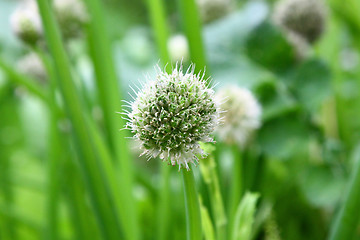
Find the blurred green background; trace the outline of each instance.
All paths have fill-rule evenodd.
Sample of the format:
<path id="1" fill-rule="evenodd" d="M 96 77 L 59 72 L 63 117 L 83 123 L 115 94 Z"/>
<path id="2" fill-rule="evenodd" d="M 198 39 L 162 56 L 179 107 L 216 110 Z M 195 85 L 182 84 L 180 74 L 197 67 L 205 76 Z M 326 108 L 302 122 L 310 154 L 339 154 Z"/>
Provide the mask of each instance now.
<path id="1" fill-rule="evenodd" d="M 249 146 L 242 153 L 243 180 L 244 190 L 259 193 L 250 239 L 282 240 L 314 240 L 327 239 L 347 193 L 353 172 L 357 169 L 360 156 L 360 64 L 360 2 L 356 0 L 329 0 L 325 2 L 326 9 L 325 28 L 319 40 L 302 50 L 305 56 L 299 57 L 296 47 L 272 20 L 276 1 L 249 1 L 232 1 L 231 9 L 215 19 L 201 23 L 201 39 L 207 71 L 219 88 L 233 84 L 251 89 L 257 97 L 263 108 L 262 126 Z M 115 178 L 108 181 L 116 184 L 103 191 L 111 195 L 112 188 L 117 189 L 120 198 L 127 194 L 134 195 L 118 205 L 120 209 L 127 209 L 129 200 L 135 210 L 137 226 L 132 226 L 138 237 L 129 237 L 123 227 L 113 235 L 102 234 L 112 228 L 111 214 L 117 211 L 114 203 L 98 193 L 93 194 L 88 180 L 96 186 L 95 178 L 88 177 L 81 164 L 83 156 L 79 153 L 76 141 L 72 141 L 74 129 L 73 120 L 63 113 L 54 121 L 53 114 L 54 104 L 60 109 L 69 104 L 50 80 L 38 81 L 19 69 L 20 58 L 35 50 L 18 40 L 12 31 L 9 18 L 21 1 L 0 0 L 0 235 L 0 240 L 25 239 L 186 239 L 185 208 L 181 178 L 177 167 L 165 166 L 170 169 L 165 180 L 161 162 L 157 158 L 146 162 L 131 140 L 127 140 L 132 168 L 132 185 L 124 192 L 117 176 L 127 171 L 123 165 L 111 164 Z M 122 99 L 130 100 L 131 86 L 138 86 L 140 81 L 145 81 L 145 75 L 156 76 L 154 65 L 166 63 L 159 52 L 159 34 L 152 23 L 151 5 L 159 1 L 145 0 L 105 0 L 100 2 L 104 20 L 104 31 L 98 34 L 106 33 L 119 87 L 119 107 Z M 109 134 L 107 115 L 120 119 L 119 109 L 105 109 L 102 103 L 104 96 L 99 90 L 96 58 L 91 22 L 79 36 L 64 42 L 70 65 L 77 96 L 82 99 L 82 109 L 91 122 L 89 129 L 94 125 L 99 136 L 100 148 L 109 149 L 111 156 L 117 151 L 108 139 L 111 134 L 120 134 L 118 128 Z M 214 155 L 223 199 L 227 203 L 231 182 L 232 156 L 226 143 L 216 142 Z M 182 1 L 162 0 L 169 37 L 185 33 L 186 25 L 180 10 Z M 208 208 L 210 221 L 216 222 L 210 192 L 200 173 L 199 168 L 193 168 L 204 207 Z M 349 240 L 360 239 L 360 222 L 355 220 L 356 224 Z M 51 60 L 58 57 L 45 46 L 41 49 Z M 188 64 L 194 55 L 185 48 L 184 65 Z M 30 89 L 32 85 L 46 94 L 44 99 Z M 48 103 L 49 89 L 53 89 L 55 103 Z M 168 49 L 173 66 L 176 59 L 169 44 Z M 59 132 L 61 140 L 56 141 L 53 136 L 54 128 Z M 359 203 L 352 214 L 358 219 Z M 100 201 L 105 199 L 98 211 L 95 202 Z M 99 178 L 108 179 L 105 169 Z M 55 63 L 55 72 L 64 71 Z M 165 201 L 163 189 L 167 186 Z M 107 223 L 100 219 L 111 219 Z M 89 11 L 90 19 L 94 12 Z M 181 42 L 174 45 L 175 49 Z"/>

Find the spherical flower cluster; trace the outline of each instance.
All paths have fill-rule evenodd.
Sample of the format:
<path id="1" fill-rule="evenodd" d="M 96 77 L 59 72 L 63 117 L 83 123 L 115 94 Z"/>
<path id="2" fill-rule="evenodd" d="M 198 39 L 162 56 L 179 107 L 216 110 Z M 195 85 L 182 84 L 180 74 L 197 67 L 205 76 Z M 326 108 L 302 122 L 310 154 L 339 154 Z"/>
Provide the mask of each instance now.
<path id="1" fill-rule="evenodd" d="M 189 48 L 187 39 L 184 35 L 180 34 L 178 34 L 169 38 L 168 43 L 167 41 L 167 46 L 170 57 L 173 62 L 183 61 L 187 61 L 189 58 Z"/>
<path id="2" fill-rule="evenodd" d="M 58 22 L 62 32 L 65 39 L 73 38 L 81 35 L 82 31 L 82 26 L 88 21 L 89 17 L 86 10 L 85 6 L 81 0 L 54 0 L 53 5 L 54 3 L 54 8 Z"/>
<path id="3" fill-rule="evenodd" d="M 220 105 L 222 112 L 220 115 L 223 122 L 220 125 L 217 130 L 217 134 L 219 137 L 219 139 L 229 144 L 236 144 L 242 147 L 246 145 L 253 132 L 261 126 L 261 114 L 262 112 L 261 107 L 254 96 L 248 89 L 242 88 L 235 86 L 230 86 L 217 91 L 216 96 L 217 100 L 223 99 L 223 103 Z"/>
<path id="4" fill-rule="evenodd" d="M 131 112 L 128 113 L 129 121 L 126 126 L 134 133 L 134 138 L 140 141 L 145 154 L 150 158 L 154 158 L 158 156 L 164 161 L 168 161 L 173 166 L 178 164 L 179 168 L 184 167 L 189 171 L 189 163 L 198 163 L 198 155 L 204 154 L 199 145 L 199 141 L 206 142 L 211 142 L 214 140 L 209 136 L 214 130 L 218 123 L 219 115 L 219 110 L 218 105 L 214 98 L 214 91 L 208 87 L 207 83 L 200 74 L 194 74 L 194 65 L 190 66 L 188 70 L 184 73 L 182 67 L 177 65 L 170 74 L 159 70 L 156 79 L 147 83 L 137 95 L 136 99 L 131 104 Z"/>
<path id="5" fill-rule="evenodd" d="M 22 73 L 39 81 L 43 83 L 47 81 L 47 75 L 46 70 L 43 64 L 43 63 L 37 54 L 33 53 L 29 53 L 20 59 L 17 64 L 17 69 Z"/>
<path id="6" fill-rule="evenodd" d="M 43 33 L 41 19 L 35 2 L 29 0 L 20 5 L 11 15 L 10 20 L 11 27 L 16 36 L 24 42 L 30 45 L 35 45 L 41 38 Z"/>
<path id="7" fill-rule="evenodd" d="M 232 8 L 232 0 L 197 0 L 198 9 L 199 9 L 201 17 L 203 22 L 206 23 L 213 21 L 220 18 L 229 13 Z"/>
<path id="8" fill-rule="evenodd" d="M 281 0 L 275 7 L 274 15 L 274 19 L 275 23 L 282 27 L 285 31 L 291 31 L 299 35 L 305 39 L 310 43 L 315 42 L 321 35 L 325 27 L 325 23 L 326 9 L 322 0 Z"/>

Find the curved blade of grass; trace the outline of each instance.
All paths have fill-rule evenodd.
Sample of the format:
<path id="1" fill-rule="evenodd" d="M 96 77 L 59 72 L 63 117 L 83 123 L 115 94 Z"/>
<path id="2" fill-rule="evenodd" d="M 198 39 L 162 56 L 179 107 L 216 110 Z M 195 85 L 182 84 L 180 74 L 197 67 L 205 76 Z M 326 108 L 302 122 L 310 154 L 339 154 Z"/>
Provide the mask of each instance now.
<path id="1" fill-rule="evenodd" d="M 72 123 L 74 134 L 80 157 L 79 165 L 82 171 L 94 210 L 96 214 L 97 220 L 104 238 L 109 239 L 121 239 L 121 231 L 119 222 L 118 211 L 114 211 L 109 203 L 114 201 L 108 191 L 108 177 L 98 170 L 101 162 L 98 158 L 99 154 L 94 143 L 92 142 L 83 112 L 83 108 L 75 87 L 71 73 L 67 57 L 53 13 L 47 0 L 37 0 L 42 20 L 44 26 L 46 39 L 52 56 L 54 61 L 57 77 L 65 104 L 65 108 L 69 116 Z"/>
<path id="2" fill-rule="evenodd" d="M 200 207 L 202 223 L 202 225 L 204 237 L 205 240 L 215 240 L 215 237 L 213 225 L 208 211 L 206 207 L 204 206 L 202 202 L 201 197 L 199 197 Z"/>
<path id="3" fill-rule="evenodd" d="M 246 193 L 237 208 L 235 218 L 232 235 L 230 239 L 233 240 L 249 240 L 251 239 L 252 231 L 254 220 L 254 216 L 256 209 L 256 204 L 259 197 L 259 195 L 254 193 Z"/>
<path id="4" fill-rule="evenodd" d="M 210 196 L 211 208 L 213 213 L 216 229 L 216 240 L 226 240 L 226 232 L 227 220 L 224 207 L 223 200 L 221 194 L 220 185 L 218 175 L 216 169 L 216 165 L 214 157 L 211 153 L 216 149 L 212 145 L 208 144 L 203 144 L 202 147 L 204 151 L 208 154 L 207 157 L 202 159 L 202 163 L 200 166 L 201 173 L 204 180 L 208 188 Z"/>

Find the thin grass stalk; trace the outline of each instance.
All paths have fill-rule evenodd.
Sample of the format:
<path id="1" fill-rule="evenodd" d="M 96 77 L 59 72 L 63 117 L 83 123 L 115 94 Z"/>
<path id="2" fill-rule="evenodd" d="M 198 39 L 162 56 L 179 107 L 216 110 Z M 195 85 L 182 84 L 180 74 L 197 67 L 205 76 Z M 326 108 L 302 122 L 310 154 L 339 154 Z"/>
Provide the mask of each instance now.
<path id="1" fill-rule="evenodd" d="M 160 54 L 160 62 L 164 68 L 170 61 L 170 60 L 167 48 L 167 43 L 169 35 L 169 31 L 168 26 L 166 22 L 166 16 L 164 4 L 164 0 L 147 0 L 147 5 L 151 22 L 152 28 L 155 34 L 156 42 L 159 54 Z M 170 174 L 171 168 L 165 164 L 160 164 L 161 180 L 161 184 L 158 203 L 157 208 L 158 209 L 157 214 L 157 240 L 166 240 L 168 232 L 170 219 L 170 197 L 169 190 Z M 167 69 L 167 71 L 170 71 L 170 65 Z"/>
<path id="2" fill-rule="evenodd" d="M 189 43 L 190 58 L 192 62 L 196 64 L 196 71 L 204 70 L 206 65 L 206 61 L 203 43 L 202 36 L 202 32 L 201 23 L 199 15 L 197 6 L 195 0 L 178 0 L 178 3 L 180 10 L 182 24 L 184 31 Z"/>
<path id="3" fill-rule="evenodd" d="M 188 171 L 183 169 L 181 170 L 182 174 L 184 187 L 185 201 L 186 213 L 187 235 L 187 240 L 202 240 L 202 232 L 201 215 L 199 202 L 193 171 Z"/>
<path id="4" fill-rule="evenodd" d="M 355 232 L 360 221 L 360 216 L 359 212 L 360 204 L 360 159 L 360 146 L 357 146 L 356 153 L 356 166 L 349 181 L 346 195 L 344 201 L 333 225 L 330 232 L 328 240 L 336 240 L 353 239 Z"/>
<path id="5" fill-rule="evenodd" d="M 86 0 L 88 10 L 91 16 L 91 20 L 88 27 L 88 36 L 90 52 L 93 60 L 100 102 L 103 110 L 106 129 L 111 148 L 117 160 L 115 163 L 118 167 L 119 175 L 119 182 L 122 193 L 122 198 L 123 204 L 127 206 L 119 214 L 123 226 L 123 230 L 127 239 L 132 240 L 139 239 L 140 235 L 134 198 L 132 193 L 133 179 L 133 164 L 128 150 L 125 131 L 120 131 L 125 125 L 125 121 L 115 113 L 122 110 L 122 97 L 120 85 L 117 78 L 113 57 L 111 53 L 110 42 L 107 34 L 103 7 L 100 1 L 96 0 Z"/>
<path id="6" fill-rule="evenodd" d="M 231 147 L 232 158 L 233 162 L 232 172 L 231 185 L 229 195 L 228 220 L 229 218 L 228 227 L 228 232 L 229 236 L 233 233 L 233 229 L 234 225 L 236 210 L 240 202 L 243 190 L 242 171 L 242 158 L 240 150 L 238 146 L 235 145 Z"/>
<path id="7" fill-rule="evenodd" d="M 109 201 L 113 202 L 112 196 L 108 192 L 107 178 L 99 170 L 98 164 L 102 163 L 98 160 L 99 152 L 96 151 L 96 147 L 91 140 L 83 113 L 83 109 L 73 81 L 67 57 L 53 13 L 47 0 L 38 0 L 38 5 L 44 26 L 46 39 L 51 53 L 54 58 L 54 62 L 57 75 L 66 110 L 70 117 L 73 127 L 75 138 L 77 144 L 80 157 L 80 165 L 86 184 L 94 210 L 96 214 L 97 220 L 104 238 L 109 239 L 121 239 L 121 232 L 118 221 L 117 211 L 114 211 L 109 205 Z"/>
<path id="8" fill-rule="evenodd" d="M 165 66 L 166 64 L 170 62 L 169 56 L 167 48 L 167 43 L 169 35 L 169 30 L 168 26 L 166 22 L 166 18 L 164 2 L 163 0 L 147 0 L 147 5 L 149 13 L 151 24 L 155 34 L 156 42 L 157 46 L 160 56 L 161 63 Z"/>
<path id="9" fill-rule="evenodd" d="M 71 179 L 71 182 L 65 181 L 63 185 L 67 186 L 64 191 L 66 198 L 70 213 L 70 216 L 73 227 L 75 238 L 73 239 L 100 239 L 97 226 L 90 220 L 92 219 L 89 215 L 89 210 L 86 203 L 85 193 L 83 185 L 81 183 L 81 177 L 76 169 L 74 164 L 69 159 L 65 159 L 64 163 L 64 167 L 67 179 Z"/>

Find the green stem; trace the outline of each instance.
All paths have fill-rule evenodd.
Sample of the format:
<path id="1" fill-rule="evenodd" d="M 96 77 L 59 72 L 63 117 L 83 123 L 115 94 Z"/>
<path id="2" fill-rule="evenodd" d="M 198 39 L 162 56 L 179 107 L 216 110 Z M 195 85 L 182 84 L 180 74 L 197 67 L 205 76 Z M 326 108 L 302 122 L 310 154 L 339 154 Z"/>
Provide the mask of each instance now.
<path id="1" fill-rule="evenodd" d="M 121 101 L 122 97 L 120 85 L 116 74 L 115 65 L 112 54 L 110 41 L 106 29 L 106 25 L 102 3 L 98 0 L 89 0 L 85 1 L 88 10 L 91 16 L 91 20 L 88 27 L 88 36 L 89 46 L 94 66 L 100 101 L 103 110 L 106 130 L 113 154 L 115 155 L 117 160 L 115 163 L 119 172 L 119 183 L 122 190 L 122 200 L 126 208 L 119 213 L 126 238 L 130 240 L 139 239 L 140 232 L 139 229 L 135 204 L 132 193 L 133 179 L 133 166 L 125 138 L 126 131 L 117 131 L 125 126 L 125 122 L 116 112 L 122 111 L 122 105 Z"/>
<path id="2" fill-rule="evenodd" d="M 153 29 L 155 33 L 156 41 L 162 64 L 165 65 L 170 61 L 169 56 L 167 49 L 167 43 L 169 35 L 169 32 L 168 27 L 166 23 L 166 16 L 164 7 L 163 0 L 147 0 L 150 19 L 152 25 L 152 29 Z"/>
<path id="3" fill-rule="evenodd" d="M 195 181 L 193 171 L 187 171 L 183 169 L 182 172 L 184 188 L 185 200 L 186 211 L 187 231 L 187 240 L 202 240 L 202 230 L 200 210 L 199 201 L 197 194 Z"/>
<path id="4" fill-rule="evenodd" d="M 345 198 L 345 200 L 337 217 L 332 228 L 328 240 L 338 240 L 351 239 L 354 235 L 356 228 L 358 225 L 360 220 L 360 216 L 358 213 L 360 206 L 360 161 L 359 156 L 357 156 L 356 167 L 353 172 L 351 179 L 349 183 L 347 192 Z M 358 145 L 357 154 L 359 155 L 360 149 Z"/>
<path id="5" fill-rule="evenodd" d="M 229 236 L 233 231 L 234 222 L 235 218 L 236 210 L 240 202 L 243 189 L 242 174 L 242 163 L 241 154 L 240 150 L 238 146 L 234 145 L 231 149 L 232 153 L 233 161 L 232 173 L 231 186 L 229 194 L 229 204 L 228 213 L 229 219 L 228 230 Z"/>
<path id="6" fill-rule="evenodd" d="M 178 0 L 184 31 L 189 43 L 189 48 L 191 61 L 196 64 L 196 71 L 203 70 L 206 66 L 206 62 L 203 44 L 202 37 L 201 27 L 201 23 L 197 7 L 195 0 Z"/>
<path id="7" fill-rule="evenodd" d="M 170 204 L 169 198 L 170 200 L 169 188 L 170 176 L 171 168 L 166 164 L 162 164 L 161 162 L 161 181 L 162 183 L 160 192 L 159 199 L 157 206 L 158 212 L 157 216 L 158 220 L 157 229 L 157 239 L 160 240 L 164 240 L 168 239 L 168 232 L 169 220 L 171 215 L 169 214 L 170 206 L 169 202 Z"/>
<path id="8" fill-rule="evenodd" d="M 83 108 L 74 84 L 68 60 L 60 35 L 59 29 L 52 11 L 48 0 L 38 0 L 38 5 L 43 24 L 44 24 L 45 35 L 50 52 L 53 57 L 54 64 L 62 96 L 64 100 L 66 110 L 71 120 L 78 151 L 80 156 L 79 163 L 90 197 L 91 202 L 96 215 L 97 220 L 104 238 L 107 239 L 122 239 L 119 223 L 118 211 L 114 211 L 113 207 L 118 207 L 113 205 L 115 202 L 109 190 L 108 182 L 109 180 L 108 175 L 105 175 L 102 167 L 101 156 L 93 141 L 89 131 Z"/>

